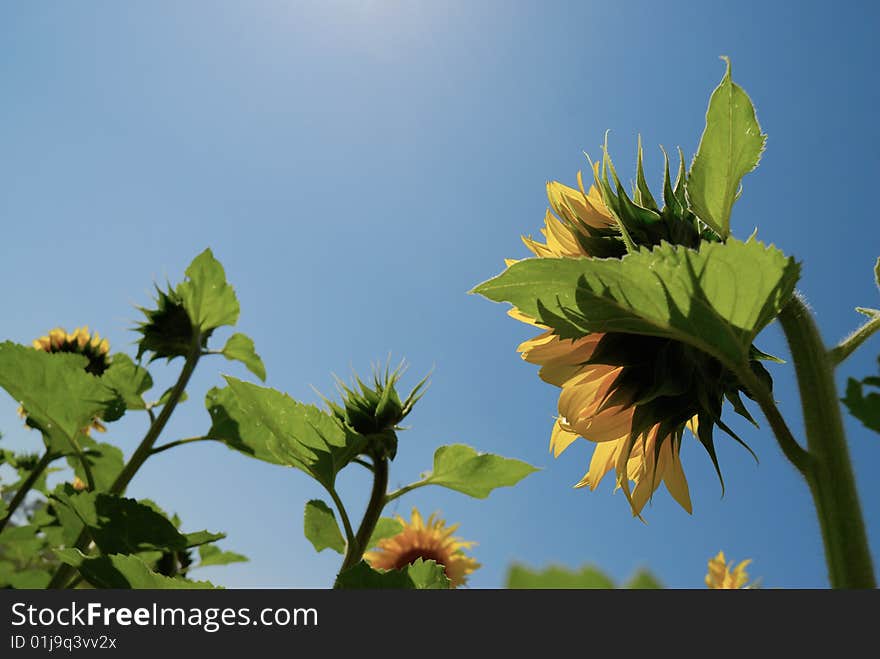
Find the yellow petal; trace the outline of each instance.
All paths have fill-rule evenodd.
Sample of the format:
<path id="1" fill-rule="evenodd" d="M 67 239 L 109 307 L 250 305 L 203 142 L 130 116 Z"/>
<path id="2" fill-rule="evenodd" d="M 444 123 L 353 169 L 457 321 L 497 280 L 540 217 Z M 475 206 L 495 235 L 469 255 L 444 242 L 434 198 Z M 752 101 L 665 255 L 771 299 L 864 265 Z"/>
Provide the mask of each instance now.
<path id="1" fill-rule="evenodd" d="M 553 453 L 556 458 L 577 439 L 580 438 L 578 434 L 567 429 L 563 425 L 559 418 L 554 423 L 550 441 L 550 449 Z"/>
<path id="2" fill-rule="evenodd" d="M 667 453 L 667 462 L 663 471 L 663 480 L 671 496 L 690 514 L 692 514 L 692 505 L 689 493 L 689 489 L 678 452 L 673 449 L 671 438 L 666 440 L 660 454 Z"/>

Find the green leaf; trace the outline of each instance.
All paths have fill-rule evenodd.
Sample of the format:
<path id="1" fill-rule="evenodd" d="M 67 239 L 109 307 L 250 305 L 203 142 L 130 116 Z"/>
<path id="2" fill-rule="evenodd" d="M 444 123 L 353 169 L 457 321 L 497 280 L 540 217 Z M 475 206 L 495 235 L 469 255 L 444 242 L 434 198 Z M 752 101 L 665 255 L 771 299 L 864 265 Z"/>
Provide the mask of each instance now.
<path id="1" fill-rule="evenodd" d="M 108 490 L 125 465 L 122 451 L 116 446 L 106 443 L 100 443 L 87 436 L 80 436 L 79 441 L 86 460 L 89 464 L 95 483 L 96 489 L 102 491 Z M 75 475 L 84 482 L 88 481 L 81 461 L 75 456 L 68 456 L 67 461 L 74 471 Z"/>
<path id="2" fill-rule="evenodd" d="M 40 429 L 60 451 L 70 450 L 70 443 L 114 400 L 114 395 L 102 382 L 100 378 L 85 372 L 87 358 L 81 355 L 66 353 L 53 354 L 9 342 L 0 343 L 0 385 L 26 410 L 30 424 Z"/>
<path id="3" fill-rule="evenodd" d="M 212 424 L 207 436 L 224 443 L 229 447 L 260 460 L 280 465 L 287 465 L 286 461 L 274 454 L 269 448 L 274 438 L 268 427 L 252 419 L 242 408 L 238 398 L 230 387 L 224 388 L 213 388 L 206 393 L 205 405 L 211 417 Z"/>
<path id="4" fill-rule="evenodd" d="M 204 532 L 187 535 L 181 534 L 172 522 L 153 506 L 128 498 L 95 492 L 84 491 L 76 494 L 58 493 L 53 498 L 73 511 L 87 528 L 91 538 L 103 554 L 128 554 L 156 550 L 167 550 L 180 551 L 192 546 L 216 540 L 225 536 Z"/>
<path id="5" fill-rule="evenodd" d="M 725 243 L 703 243 L 698 251 L 665 243 L 651 250 L 643 249 L 617 260 L 532 258 L 517 262 L 500 275 L 474 289 L 491 300 L 510 302 L 521 311 L 553 329 L 563 338 L 578 338 L 592 332 L 617 332 L 664 337 L 688 343 L 717 358 L 734 371 L 748 364 L 751 344 L 758 332 L 774 319 L 792 294 L 799 271 L 799 265 L 775 248 L 751 239 L 744 243 L 731 238 Z"/>
<path id="6" fill-rule="evenodd" d="M 4 559 L 8 559 L 20 564 L 29 562 L 43 547 L 44 543 L 42 539 L 37 536 L 39 529 L 32 525 L 15 526 L 9 525 L 0 533 L 0 546 L 3 550 L 2 554 Z"/>
<path id="7" fill-rule="evenodd" d="M 740 193 L 742 178 L 757 167 L 766 142 L 766 135 L 762 133 L 751 100 L 744 90 L 732 81 L 730 61 L 726 56 L 727 70 L 721 82 L 711 95 L 706 117 L 706 126 L 688 175 L 686 190 L 692 212 L 725 239 L 729 236 L 730 217 L 733 205 Z"/>
<path id="8" fill-rule="evenodd" d="M 510 589 L 611 589 L 615 588 L 613 581 L 606 575 L 595 567 L 589 566 L 583 566 L 580 570 L 576 571 L 560 566 L 550 566 L 542 570 L 535 570 L 519 564 L 514 564 L 508 569 L 506 587 Z"/>
<path id="9" fill-rule="evenodd" d="M 199 546 L 200 563 L 195 567 L 219 566 L 239 562 L 246 562 L 249 560 L 246 556 L 236 553 L 222 550 L 215 545 L 211 544 Z"/>
<path id="10" fill-rule="evenodd" d="M 312 544 L 318 553 L 324 549 L 329 548 L 340 554 L 344 554 L 346 544 L 336 521 L 333 510 L 321 500 L 311 500 L 305 505 L 304 524 L 304 530 L 305 536 Z"/>
<path id="11" fill-rule="evenodd" d="M 235 325 L 238 320 L 240 309 L 234 290 L 227 282 L 223 267 L 214 257 L 210 249 L 207 249 L 195 258 L 185 272 L 187 279 L 178 285 L 177 292 L 194 327 L 203 333 L 224 325 Z"/>
<path id="12" fill-rule="evenodd" d="M 102 382 L 115 392 L 124 404 L 125 408 L 129 410 L 143 410 L 147 407 L 141 395 L 153 387 L 152 377 L 148 371 L 134 362 L 129 356 L 123 353 L 117 353 L 112 356 L 110 365 L 107 371 L 101 376 Z"/>
<path id="13" fill-rule="evenodd" d="M 128 589 L 212 589 L 216 588 L 213 584 L 203 581 L 192 581 L 179 577 L 167 577 L 152 571 L 143 560 L 135 556 L 117 554 L 92 558 L 87 557 L 75 549 L 56 550 L 57 557 L 63 562 L 77 568 L 82 576 L 92 585 L 97 588 Z"/>
<path id="14" fill-rule="evenodd" d="M 446 577 L 444 567 L 433 561 L 426 561 L 419 559 L 405 569 L 395 570 L 374 570 L 363 560 L 339 575 L 336 586 L 341 589 L 445 589 L 449 587 L 449 581 Z"/>
<path id="15" fill-rule="evenodd" d="M 11 587 L 15 589 L 24 589 L 41 590 L 47 588 L 51 579 L 51 575 L 48 571 L 39 569 L 26 569 L 24 570 L 19 570 L 10 576 L 8 582 Z"/>
<path id="16" fill-rule="evenodd" d="M 228 442 L 232 447 L 259 457 L 268 453 L 274 456 L 272 462 L 283 464 L 303 470 L 329 489 L 333 487 L 336 474 L 361 452 L 366 439 L 348 430 L 333 416 L 314 406 L 301 403 L 274 389 L 259 386 L 226 376 L 234 404 L 224 407 L 208 406 L 215 422 L 208 436 Z M 216 401 L 220 397 L 215 395 L 212 400 Z"/>
<path id="17" fill-rule="evenodd" d="M 214 533 L 204 530 L 195 532 L 183 534 L 187 548 L 200 547 L 217 541 L 226 538 L 226 533 Z"/>
<path id="18" fill-rule="evenodd" d="M 450 581 L 446 574 L 444 566 L 439 564 L 433 560 L 426 560 L 419 558 L 407 567 L 407 572 L 415 589 L 441 589 L 446 590 L 450 588 Z"/>
<path id="19" fill-rule="evenodd" d="M 340 589 L 413 589 L 414 585 L 407 572 L 403 570 L 377 571 L 371 568 L 365 561 L 361 560 L 360 562 L 339 574 L 335 586 Z"/>
<path id="20" fill-rule="evenodd" d="M 378 521 L 374 530 L 367 544 L 367 548 L 376 547 L 381 540 L 392 537 L 400 533 L 404 528 L 402 523 L 396 519 L 392 518 L 382 517 Z"/>
<path id="21" fill-rule="evenodd" d="M 864 424 L 868 428 L 880 434 L 880 377 L 870 376 L 859 381 L 849 377 L 847 383 L 846 394 L 842 401 L 846 406 L 851 414 Z M 879 391 L 868 391 L 867 387 L 874 387 Z M 880 357 L 877 362 L 880 363 Z"/>
<path id="22" fill-rule="evenodd" d="M 631 589 L 662 589 L 663 587 L 659 580 L 649 571 L 645 569 L 640 569 L 633 575 L 625 585 L 624 588 Z"/>
<path id="23" fill-rule="evenodd" d="M 258 377 L 261 381 L 265 381 L 266 377 L 265 367 L 261 358 L 256 352 L 253 340 L 244 334 L 240 333 L 236 333 L 229 338 L 221 353 L 229 360 L 238 361 L 245 365 L 248 370 Z"/>
<path id="24" fill-rule="evenodd" d="M 427 484 L 439 485 L 477 498 L 486 498 L 493 489 L 506 486 L 512 486 L 538 469 L 522 461 L 485 453 L 479 453 L 469 446 L 458 444 L 438 448 L 435 453 L 433 471 L 422 480 Z"/>

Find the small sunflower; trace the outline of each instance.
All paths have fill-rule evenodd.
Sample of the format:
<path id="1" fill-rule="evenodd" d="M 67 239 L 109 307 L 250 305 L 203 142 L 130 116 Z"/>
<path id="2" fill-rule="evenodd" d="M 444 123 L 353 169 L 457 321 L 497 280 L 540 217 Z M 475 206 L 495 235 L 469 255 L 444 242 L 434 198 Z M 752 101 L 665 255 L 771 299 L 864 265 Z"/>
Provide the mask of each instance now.
<path id="1" fill-rule="evenodd" d="M 59 327 L 51 330 L 47 335 L 34 340 L 32 345 L 36 349 L 51 353 L 71 353 L 83 355 L 88 359 L 85 370 L 92 375 L 101 376 L 110 367 L 109 351 L 110 347 L 107 339 L 102 339 L 98 333 L 91 334 L 87 326 L 83 326 L 70 333 Z M 106 432 L 106 427 L 96 417 L 86 432 L 93 428 L 99 432 Z M 26 411 L 20 406 L 18 412 L 20 416 L 27 418 Z"/>
<path id="2" fill-rule="evenodd" d="M 100 377 L 109 368 L 109 343 L 106 339 L 102 339 L 98 333 L 90 334 L 88 327 L 83 326 L 70 333 L 61 328 L 55 328 L 46 335 L 33 341 L 33 348 L 51 353 L 72 353 L 84 355 L 89 360 L 85 370 L 89 373 Z"/>
<path id="3" fill-rule="evenodd" d="M 464 550 L 471 548 L 475 543 L 451 536 L 459 525 L 446 526 L 445 521 L 436 518 L 432 514 L 425 523 L 417 509 L 413 508 L 411 521 L 407 521 L 398 516 L 398 520 L 403 526 L 403 530 L 395 536 L 381 540 L 375 549 L 364 554 L 364 559 L 375 569 L 400 569 L 420 559 L 432 560 L 443 566 L 453 588 L 465 585 L 468 575 L 481 566 L 476 560 L 465 554 Z"/>
<path id="4" fill-rule="evenodd" d="M 752 421 L 739 396 L 742 386 L 715 359 L 683 343 L 669 339 L 622 333 L 592 333 L 577 339 L 562 339 L 551 329 L 513 307 L 508 314 L 545 331 L 517 347 L 524 360 L 540 366 L 539 377 L 561 389 L 557 416 L 551 433 L 550 448 L 556 457 L 580 437 L 596 443 L 588 472 L 575 487 L 595 489 L 607 472 L 615 471 L 617 488 L 622 488 L 636 517 L 661 483 L 687 512 L 693 512 L 688 487 L 679 455 L 685 429 L 689 427 L 708 452 L 720 476 L 711 433 L 715 425 L 740 441 L 720 419 L 723 399 L 729 399 L 736 411 Z M 541 231 L 545 242 L 523 236 L 524 244 L 539 258 L 623 258 L 627 252 L 626 242 L 649 248 L 665 242 L 696 249 L 702 242 L 720 240 L 688 210 L 683 195 L 683 160 L 674 189 L 669 182 L 668 162 L 664 184 L 664 207 L 660 210 L 644 183 L 639 147 L 637 186 L 632 200 L 624 193 L 606 153 L 601 175 L 598 162 L 593 166 L 594 184 L 586 191 L 581 174 L 577 173 L 578 189 L 556 182 L 547 183 L 548 208 Z M 771 379 L 758 360 L 769 357 L 753 347 L 752 369 L 766 383 Z M 609 171 L 616 185 L 613 190 L 608 178 Z"/>
<path id="5" fill-rule="evenodd" d="M 727 563 L 723 551 L 719 551 L 717 555 L 708 561 L 708 571 L 705 577 L 706 586 L 710 589 L 746 589 L 752 587 L 747 584 L 749 576 L 745 569 L 751 562 L 751 560 L 744 560 L 734 567 L 734 562 Z"/>

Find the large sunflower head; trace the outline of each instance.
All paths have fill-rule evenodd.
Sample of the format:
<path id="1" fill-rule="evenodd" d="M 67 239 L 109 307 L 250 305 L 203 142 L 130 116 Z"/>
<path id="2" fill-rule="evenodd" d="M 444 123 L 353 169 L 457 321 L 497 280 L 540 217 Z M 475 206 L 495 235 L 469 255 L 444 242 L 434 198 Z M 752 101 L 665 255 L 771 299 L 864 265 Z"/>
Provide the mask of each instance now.
<path id="1" fill-rule="evenodd" d="M 364 559 L 375 569 L 401 569 L 419 559 L 432 560 L 443 566 L 447 577 L 454 588 L 465 585 L 468 575 L 481 566 L 476 560 L 466 554 L 465 550 L 469 549 L 476 543 L 462 540 L 452 535 L 459 525 L 446 526 L 446 522 L 432 515 L 425 522 L 416 508 L 413 508 L 411 520 L 407 521 L 400 517 L 396 518 L 404 527 L 397 535 L 381 540 L 376 548 L 364 554 Z"/>
<path id="2" fill-rule="evenodd" d="M 592 333 L 577 339 L 566 339 L 514 308 L 509 315 L 546 331 L 518 346 L 524 360 L 541 366 L 539 377 L 562 389 L 550 445 L 556 457 L 578 437 L 597 443 L 588 472 L 576 486 L 595 489 L 604 475 L 614 470 L 617 487 L 622 488 L 636 516 L 662 482 L 679 504 L 691 513 L 691 501 L 678 453 L 688 427 L 706 449 L 720 477 L 712 431 L 717 426 L 741 442 L 721 419 L 722 402 L 727 398 L 737 412 L 753 422 L 739 394 L 748 393 L 718 360 L 686 344 L 669 339 L 622 333 Z M 650 248 L 665 242 L 697 249 L 702 241 L 716 242 L 721 239 L 689 211 L 684 194 L 684 163 L 682 158 L 676 183 L 671 182 L 667 158 L 664 178 L 663 207 L 659 208 L 645 181 L 639 144 L 636 182 L 631 199 L 623 189 L 606 149 L 604 161 L 593 166 L 594 184 L 586 191 L 579 172 L 577 189 L 553 181 L 546 186 L 550 205 L 541 231 L 545 242 L 524 236 L 524 243 L 539 258 L 623 258 L 630 248 Z M 758 377 L 770 386 L 770 376 L 759 361 L 770 357 L 753 347 L 751 365 Z"/>
<path id="3" fill-rule="evenodd" d="M 734 562 L 727 563 L 723 551 L 719 551 L 717 555 L 708 561 L 708 571 L 705 577 L 706 586 L 710 589 L 747 589 L 753 586 L 747 584 L 749 577 L 746 568 L 752 560 L 744 560 L 734 567 Z"/>

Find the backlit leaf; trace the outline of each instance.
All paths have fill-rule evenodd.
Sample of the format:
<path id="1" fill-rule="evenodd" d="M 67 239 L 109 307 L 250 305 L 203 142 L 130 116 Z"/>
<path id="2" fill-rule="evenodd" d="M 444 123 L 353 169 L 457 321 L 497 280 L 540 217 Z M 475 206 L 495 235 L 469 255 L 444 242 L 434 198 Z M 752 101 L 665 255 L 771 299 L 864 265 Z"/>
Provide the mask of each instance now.
<path id="1" fill-rule="evenodd" d="M 553 329 L 563 338 L 578 338 L 593 332 L 615 332 L 650 335 L 682 341 L 716 357 L 734 371 L 749 363 L 752 340 L 778 313 L 791 296 L 800 267 L 776 249 L 751 239 L 744 243 L 730 238 L 726 243 L 703 243 L 699 251 L 665 243 L 651 250 L 643 249 L 619 259 L 527 259 L 516 262 L 500 275 L 478 286 L 475 291 L 493 300 L 510 302 L 521 311 Z"/>
<path id="2" fill-rule="evenodd" d="M 346 544 L 338 525 L 333 511 L 325 502 L 318 500 L 311 500 L 305 505 L 304 522 L 304 535 L 319 553 L 328 547 L 340 554 L 344 554 Z"/>
<path id="3" fill-rule="evenodd" d="M 245 365 L 248 370 L 258 377 L 261 381 L 265 381 L 266 377 L 265 367 L 261 358 L 256 352 L 253 340 L 249 337 L 241 333 L 236 333 L 229 338 L 222 351 L 222 353 L 227 359 L 240 362 Z"/>
<path id="4" fill-rule="evenodd" d="M 761 131 L 752 102 L 744 90 L 732 81 L 730 62 L 726 57 L 727 69 L 721 82 L 711 95 L 706 117 L 706 126 L 688 176 L 686 188 L 692 212 L 723 238 L 728 238 L 732 206 L 740 194 L 742 177 L 756 168 L 765 145 L 766 137 Z"/>

